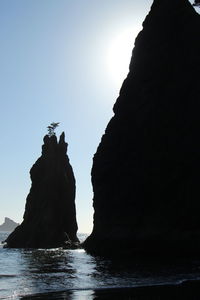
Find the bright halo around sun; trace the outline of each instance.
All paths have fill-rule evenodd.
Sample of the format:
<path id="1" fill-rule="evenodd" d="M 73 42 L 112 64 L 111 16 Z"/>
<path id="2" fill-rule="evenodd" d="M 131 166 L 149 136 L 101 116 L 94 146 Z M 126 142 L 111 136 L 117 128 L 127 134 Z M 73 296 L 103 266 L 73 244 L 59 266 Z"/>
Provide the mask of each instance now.
<path id="1" fill-rule="evenodd" d="M 111 42 L 110 49 L 109 47 L 107 61 L 108 59 L 108 65 L 109 75 L 116 85 L 121 86 L 128 73 L 129 69 L 129 66 L 135 39 L 137 35 L 136 31 L 135 31 L 131 29 L 130 30 L 126 30 L 120 33 L 116 36 L 114 38 Z"/>

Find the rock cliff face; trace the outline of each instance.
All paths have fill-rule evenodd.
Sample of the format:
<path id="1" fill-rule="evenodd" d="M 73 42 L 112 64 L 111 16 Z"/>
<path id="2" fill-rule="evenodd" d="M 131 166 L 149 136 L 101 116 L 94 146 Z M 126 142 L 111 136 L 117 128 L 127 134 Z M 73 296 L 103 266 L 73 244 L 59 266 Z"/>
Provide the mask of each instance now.
<path id="1" fill-rule="evenodd" d="M 78 241 L 76 234 L 77 232 L 77 227 L 75 205 L 75 180 L 72 168 L 69 162 L 68 156 L 66 155 L 67 147 L 64 138 L 64 134 L 63 132 L 58 143 L 55 135 L 51 136 L 46 135 L 44 138 L 44 144 L 42 147 L 42 155 L 31 168 L 30 173 L 32 184 L 29 195 L 27 196 L 24 219 L 21 225 L 16 228 L 6 240 L 7 247 L 24 248 L 46 248 L 64 246 L 74 246 Z"/>
<path id="2" fill-rule="evenodd" d="M 200 250 L 200 191 L 199 187 L 200 175 L 200 141 L 199 137 L 200 125 L 200 18 L 188 0 L 155 0 L 148 15 L 143 24 L 143 29 L 136 39 L 130 66 L 130 71 L 122 86 L 119 97 L 114 106 L 114 115 L 107 127 L 93 160 L 92 179 L 94 194 L 94 226 L 92 234 L 83 245 L 89 252 L 104 255 L 113 255 L 117 253 L 142 254 L 184 253 L 193 253 Z"/>
<path id="3" fill-rule="evenodd" d="M 10 219 L 11 218 L 5 217 L 4 223 L 1 225 L 0 226 L 0 231 L 10 232 L 14 230 L 19 224 Z"/>

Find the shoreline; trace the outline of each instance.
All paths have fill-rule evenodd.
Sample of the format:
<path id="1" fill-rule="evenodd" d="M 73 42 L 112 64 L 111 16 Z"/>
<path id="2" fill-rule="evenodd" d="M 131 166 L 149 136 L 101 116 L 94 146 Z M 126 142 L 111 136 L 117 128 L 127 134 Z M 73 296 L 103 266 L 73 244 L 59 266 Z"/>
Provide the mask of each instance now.
<path id="1" fill-rule="evenodd" d="M 186 280 L 179 284 L 167 284 L 142 286 L 130 287 L 125 287 L 117 288 L 117 287 L 90 289 L 78 290 L 78 289 L 56 292 L 41 293 L 39 294 L 22 296 L 18 299 L 28 300 L 47 299 L 58 300 L 58 299 L 62 300 L 66 299 L 75 300 L 81 300 L 85 299 L 92 300 L 120 299 L 147 300 L 151 299 L 153 300 L 162 299 L 166 300 L 173 299 L 186 299 L 191 300 L 196 299 L 200 299 L 200 280 Z"/>

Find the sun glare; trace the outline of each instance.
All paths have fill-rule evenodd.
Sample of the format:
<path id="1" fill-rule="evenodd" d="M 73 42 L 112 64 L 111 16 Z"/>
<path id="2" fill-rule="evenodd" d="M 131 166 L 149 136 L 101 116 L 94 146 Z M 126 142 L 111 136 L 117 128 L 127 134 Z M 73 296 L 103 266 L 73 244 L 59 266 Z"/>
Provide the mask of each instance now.
<path id="1" fill-rule="evenodd" d="M 129 69 L 129 65 L 134 44 L 135 39 L 139 30 L 138 31 L 131 29 L 122 32 L 116 36 L 114 38 L 111 42 L 111 44 L 108 51 L 108 58 L 107 56 L 108 64 L 108 68 L 111 78 L 118 86 L 122 84 L 123 81 L 126 77 Z"/>

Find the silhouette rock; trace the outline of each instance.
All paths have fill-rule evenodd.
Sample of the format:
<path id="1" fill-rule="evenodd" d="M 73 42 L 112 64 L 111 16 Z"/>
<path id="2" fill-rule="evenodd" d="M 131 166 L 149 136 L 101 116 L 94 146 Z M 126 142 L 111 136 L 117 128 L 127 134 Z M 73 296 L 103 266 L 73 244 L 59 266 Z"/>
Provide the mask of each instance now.
<path id="1" fill-rule="evenodd" d="M 114 115 L 107 127 L 93 160 L 92 179 L 94 194 L 93 205 L 95 210 L 93 231 L 84 244 L 85 249 L 89 252 L 102 255 L 131 254 L 160 255 L 168 253 L 199 253 L 200 247 L 200 191 L 199 187 L 200 175 L 200 141 L 199 137 L 200 125 L 200 87 L 199 83 L 200 73 L 200 17 L 195 11 L 192 5 L 186 0 L 155 0 L 143 24 L 143 29 L 137 36 L 131 59 L 129 73 L 123 84 L 118 98 L 114 106 Z"/>
<path id="2" fill-rule="evenodd" d="M 0 231 L 6 232 L 10 232 L 14 230 L 19 224 L 10 219 L 11 218 L 5 217 L 4 223 L 1 225 L 0 226 Z"/>
<path id="3" fill-rule="evenodd" d="M 47 248 L 64 246 L 65 247 L 73 247 L 78 245 L 78 240 L 76 235 L 77 231 L 77 227 L 75 205 L 75 180 L 72 168 L 69 162 L 68 156 L 66 155 L 67 147 L 67 143 L 65 143 L 65 137 L 63 132 L 58 143 L 56 135 L 50 136 L 46 135 L 44 138 L 44 144 L 42 147 L 42 155 L 31 168 L 30 173 L 32 184 L 29 195 L 27 196 L 24 217 L 22 224 L 15 229 L 15 231 L 10 234 L 6 241 L 7 247 L 22 248 Z"/>

